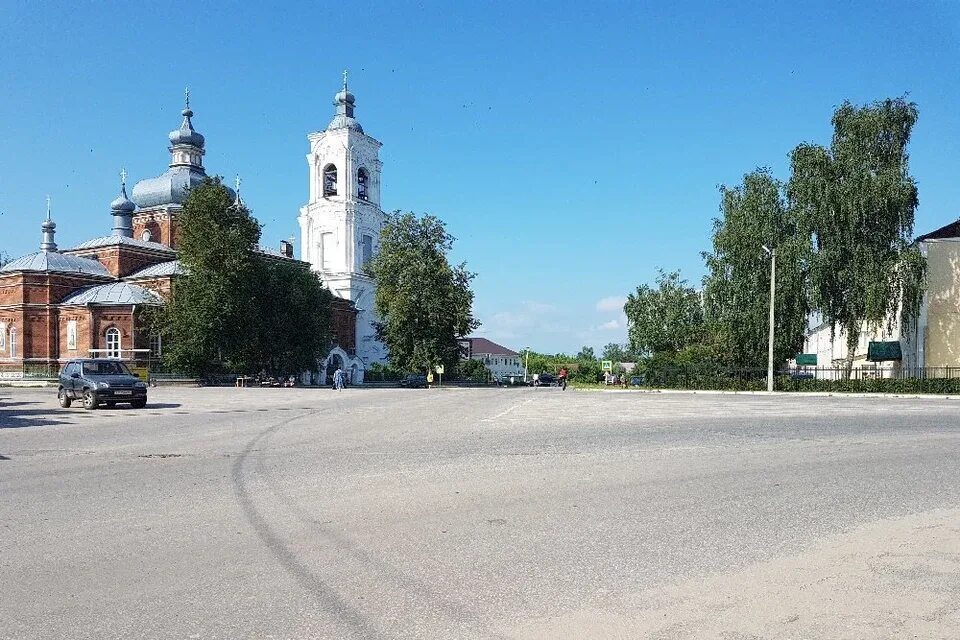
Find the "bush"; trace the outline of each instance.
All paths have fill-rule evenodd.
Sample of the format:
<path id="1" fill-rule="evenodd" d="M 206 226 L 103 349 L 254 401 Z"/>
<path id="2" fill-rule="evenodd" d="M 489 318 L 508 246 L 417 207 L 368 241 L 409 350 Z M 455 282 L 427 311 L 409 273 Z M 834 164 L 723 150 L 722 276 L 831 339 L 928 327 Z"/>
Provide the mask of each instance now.
<path id="1" fill-rule="evenodd" d="M 454 379 L 480 383 L 488 382 L 490 378 L 490 372 L 486 366 L 480 360 L 472 359 L 466 359 L 460 361 L 454 374 Z"/>
<path id="2" fill-rule="evenodd" d="M 894 394 L 903 393 L 911 394 L 915 393 L 936 394 L 960 394 L 960 378 L 907 378 L 901 379 L 883 378 L 844 380 L 824 380 L 820 379 L 796 380 L 784 376 L 775 379 L 775 389 L 786 391 L 813 391 L 843 393 L 890 393 Z"/>
<path id="3" fill-rule="evenodd" d="M 364 374 L 364 382 L 371 382 L 398 381 L 403 377 L 403 372 L 393 368 L 390 364 L 372 363 L 366 370 Z"/>

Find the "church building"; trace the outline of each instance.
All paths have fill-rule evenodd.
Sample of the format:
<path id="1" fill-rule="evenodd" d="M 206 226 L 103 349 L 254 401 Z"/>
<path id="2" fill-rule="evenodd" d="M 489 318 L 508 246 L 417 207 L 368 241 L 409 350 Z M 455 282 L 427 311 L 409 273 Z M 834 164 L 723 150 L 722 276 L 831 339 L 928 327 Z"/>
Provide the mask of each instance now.
<path id="1" fill-rule="evenodd" d="M 177 258 L 178 217 L 189 190 L 207 177 L 203 164 L 206 140 L 193 126 L 188 94 L 180 126 L 169 134 L 170 165 L 161 175 L 137 182 L 129 199 L 123 175 L 119 196 L 111 203 L 112 233 L 86 241 L 70 249 L 60 249 L 55 240 L 55 226 L 48 201 L 47 217 L 41 224 L 41 240 L 38 251 L 13 260 L 0 268 L 0 377 L 18 377 L 32 372 L 45 373 L 57 368 L 72 357 L 103 356 L 143 361 L 161 358 L 163 347 L 159 336 L 150 335 L 141 318 L 144 309 L 169 300 L 175 279 L 187 275 Z M 346 361 L 355 357 L 357 311 L 349 295 L 333 299 L 332 322 L 338 340 L 333 352 Z M 256 252 L 266 259 L 294 261 L 292 245 L 283 241 L 279 252 L 257 247 Z M 230 191 L 239 202 L 239 194 Z"/>
<path id="2" fill-rule="evenodd" d="M 335 115 L 325 129 L 309 134 L 310 151 L 306 157 L 309 173 L 309 200 L 301 209 L 298 220 L 301 232 L 301 258 L 309 263 L 336 297 L 351 302 L 356 308 L 355 354 L 336 347 L 325 364 L 330 371 L 341 365 L 354 383 L 361 382 L 364 371 L 370 364 L 386 362 L 386 347 L 376 338 L 375 282 L 365 271 L 365 265 L 378 251 L 380 232 L 386 219 L 380 205 L 382 164 L 379 158 L 380 142 L 366 134 L 354 115 L 355 97 L 348 89 L 345 71 L 342 90 L 334 97 Z"/>

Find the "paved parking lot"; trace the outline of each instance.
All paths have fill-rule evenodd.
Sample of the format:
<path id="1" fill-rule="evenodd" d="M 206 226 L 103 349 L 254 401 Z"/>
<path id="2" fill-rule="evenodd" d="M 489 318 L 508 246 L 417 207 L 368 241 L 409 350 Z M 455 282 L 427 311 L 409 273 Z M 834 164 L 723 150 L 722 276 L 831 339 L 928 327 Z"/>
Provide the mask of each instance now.
<path id="1" fill-rule="evenodd" d="M 0 389 L 0 637 L 21 638 L 692 638 L 957 638 L 960 632 L 960 401 L 577 392 L 548 389 L 344 390 L 158 388 L 145 411 L 58 409 L 53 390 Z"/>

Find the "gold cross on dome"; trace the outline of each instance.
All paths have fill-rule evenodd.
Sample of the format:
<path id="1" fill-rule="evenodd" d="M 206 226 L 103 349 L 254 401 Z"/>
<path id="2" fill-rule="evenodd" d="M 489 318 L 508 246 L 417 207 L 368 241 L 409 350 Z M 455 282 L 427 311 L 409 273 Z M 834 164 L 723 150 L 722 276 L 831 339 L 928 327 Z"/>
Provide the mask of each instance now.
<path id="1" fill-rule="evenodd" d="M 190 91 L 188 87 L 186 87 L 185 90 L 185 108 L 188 109 L 190 108 Z"/>
<path id="2" fill-rule="evenodd" d="M 241 185 L 241 179 L 239 175 L 237 173 L 235 180 L 235 190 L 238 194 L 239 193 Z"/>
<path id="3" fill-rule="evenodd" d="M 125 184 L 127 175 L 125 168 L 121 168 L 120 174 L 119 174 L 121 179 L 121 183 L 125 188 Z"/>
<path id="4" fill-rule="evenodd" d="M 343 72 L 343 89 L 345 93 L 347 90 L 347 85 L 348 71 L 345 69 Z"/>

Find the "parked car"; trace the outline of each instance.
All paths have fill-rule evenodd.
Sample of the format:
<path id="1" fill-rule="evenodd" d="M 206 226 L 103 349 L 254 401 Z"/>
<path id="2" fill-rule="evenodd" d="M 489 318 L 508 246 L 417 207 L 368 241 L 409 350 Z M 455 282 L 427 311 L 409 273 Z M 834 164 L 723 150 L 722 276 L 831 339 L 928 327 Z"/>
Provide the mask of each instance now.
<path id="1" fill-rule="evenodd" d="M 643 376 L 632 376 L 629 382 L 630 386 L 642 386 L 644 382 Z"/>
<path id="2" fill-rule="evenodd" d="M 553 374 L 547 373 L 541 373 L 535 382 L 535 386 L 554 386 L 557 382 L 556 378 Z"/>
<path id="3" fill-rule="evenodd" d="M 501 375 L 498 379 L 498 383 L 502 386 L 526 386 L 529 384 L 525 380 L 523 374 L 514 374 L 512 375 Z"/>
<path id="4" fill-rule="evenodd" d="M 407 388 L 427 388 L 427 379 L 425 374 L 408 374 L 399 381 L 399 386 Z"/>
<path id="5" fill-rule="evenodd" d="M 80 400 L 86 409 L 92 410 L 103 404 L 113 406 L 119 403 L 128 403 L 134 408 L 143 408 L 147 401 L 147 384 L 129 370 L 126 364 L 119 360 L 102 358 L 73 359 L 64 366 L 59 375 L 58 401 L 61 407 L 69 408 L 74 400 Z"/>

